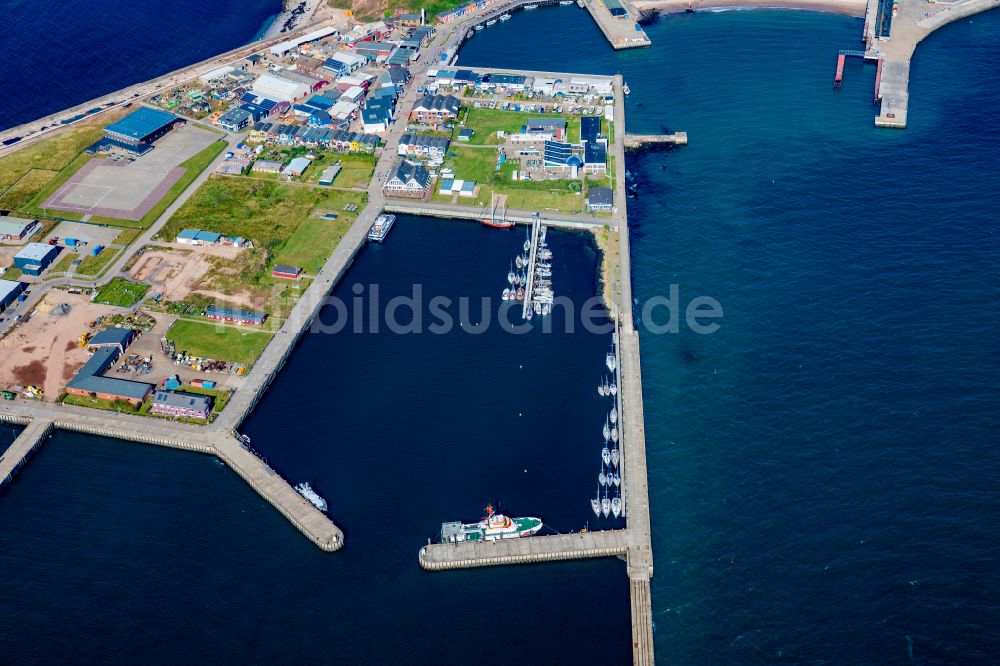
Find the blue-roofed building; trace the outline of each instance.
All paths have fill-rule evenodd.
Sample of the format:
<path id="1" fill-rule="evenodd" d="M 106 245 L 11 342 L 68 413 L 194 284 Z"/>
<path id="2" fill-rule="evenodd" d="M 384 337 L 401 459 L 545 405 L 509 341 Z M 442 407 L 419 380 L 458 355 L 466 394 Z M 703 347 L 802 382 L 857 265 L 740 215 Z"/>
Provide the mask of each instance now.
<path id="1" fill-rule="evenodd" d="M 387 129 L 392 119 L 392 105 L 387 102 L 385 98 L 374 98 L 369 100 L 361 112 L 364 132 L 380 132 Z"/>
<path id="2" fill-rule="evenodd" d="M 2 313 L 13 303 L 17 300 L 17 298 L 24 290 L 25 285 L 18 281 L 4 280 L 0 278 L 0 313 Z"/>
<path id="3" fill-rule="evenodd" d="M 601 132 L 601 118 L 598 116 L 581 116 L 581 141 L 596 141 Z"/>
<path id="4" fill-rule="evenodd" d="M 175 241 L 182 244 L 195 245 L 217 245 L 222 241 L 223 237 L 221 234 L 213 232 L 196 229 L 187 228 L 180 231 Z"/>
<path id="5" fill-rule="evenodd" d="M 312 127 L 323 127 L 331 125 L 331 117 L 329 113 L 323 110 L 317 110 L 310 114 L 307 120 L 307 124 Z"/>
<path id="6" fill-rule="evenodd" d="M 151 143 L 164 135 L 178 123 L 183 122 L 181 118 L 171 113 L 162 110 L 145 107 L 140 107 L 128 115 L 105 128 L 105 136 L 110 139 L 128 145 L 138 146 Z"/>
<path id="7" fill-rule="evenodd" d="M 37 276 L 49 266 L 58 254 L 59 250 L 58 246 L 51 245 L 40 243 L 29 243 L 25 247 L 15 254 L 13 263 L 14 267 L 21 269 L 23 273 L 28 275 Z"/>

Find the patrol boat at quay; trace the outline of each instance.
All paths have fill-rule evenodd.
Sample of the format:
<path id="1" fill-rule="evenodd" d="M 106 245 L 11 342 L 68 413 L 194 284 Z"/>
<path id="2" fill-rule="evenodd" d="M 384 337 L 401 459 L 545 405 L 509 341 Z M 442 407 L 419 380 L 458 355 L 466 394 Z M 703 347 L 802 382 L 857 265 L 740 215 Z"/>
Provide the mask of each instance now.
<path id="1" fill-rule="evenodd" d="M 368 235 L 368 240 L 376 242 L 382 242 L 395 222 L 395 216 L 390 214 L 380 214 L 372 225 Z"/>
<path id="2" fill-rule="evenodd" d="M 303 482 L 293 487 L 298 493 L 312 504 L 316 508 L 321 511 L 326 512 L 328 508 L 327 501 L 314 491 L 309 483 Z"/>
<path id="3" fill-rule="evenodd" d="M 486 514 L 483 519 L 476 523 L 465 524 L 458 522 L 443 523 L 441 529 L 441 543 L 477 542 L 519 538 L 534 535 L 542 528 L 543 524 L 540 518 L 532 517 L 512 518 L 496 512 L 490 504 L 485 508 Z"/>

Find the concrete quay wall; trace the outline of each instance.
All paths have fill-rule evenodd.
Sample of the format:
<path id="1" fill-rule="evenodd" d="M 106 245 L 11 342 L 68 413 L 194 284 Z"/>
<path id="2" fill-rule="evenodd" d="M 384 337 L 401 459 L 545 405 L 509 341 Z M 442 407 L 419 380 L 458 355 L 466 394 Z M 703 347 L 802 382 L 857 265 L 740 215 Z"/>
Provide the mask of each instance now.
<path id="1" fill-rule="evenodd" d="M 214 450 L 215 454 L 265 500 L 281 513 L 292 525 L 322 550 L 333 553 L 343 547 L 344 540 L 342 531 L 325 515 L 297 493 L 286 480 L 265 463 L 244 448 L 233 438 L 223 435 Z"/>
<path id="2" fill-rule="evenodd" d="M 625 555 L 627 548 L 624 529 L 591 533 L 526 537 L 518 539 L 485 542 L 453 544 L 449 543 L 429 544 L 420 549 L 419 560 L 421 567 L 430 571 L 522 564 L 606 557 L 620 557 Z"/>
<path id="3" fill-rule="evenodd" d="M 7 450 L 0 457 L 0 491 L 7 487 L 12 481 L 16 475 L 51 433 L 53 429 L 53 422 L 45 420 L 37 420 L 27 425 Z"/>

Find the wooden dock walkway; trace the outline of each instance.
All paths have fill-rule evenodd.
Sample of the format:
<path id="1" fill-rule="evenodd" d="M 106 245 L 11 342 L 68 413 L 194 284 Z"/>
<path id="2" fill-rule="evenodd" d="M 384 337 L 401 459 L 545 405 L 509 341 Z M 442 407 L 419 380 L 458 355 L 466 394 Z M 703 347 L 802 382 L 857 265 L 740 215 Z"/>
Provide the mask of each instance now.
<path id="1" fill-rule="evenodd" d="M 533 295 L 538 247 L 540 235 L 540 222 L 536 219 L 532 224 L 530 254 L 522 311 L 522 316 L 525 320 L 529 318 L 529 312 L 533 306 Z"/>
<path id="2" fill-rule="evenodd" d="M 605 531 L 528 537 L 496 541 L 429 544 L 420 549 L 419 560 L 421 567 L 431 571 L 557 561 L 564 560 L 624 556 L 627 549 L 627 541 L 624 530 Z"/>

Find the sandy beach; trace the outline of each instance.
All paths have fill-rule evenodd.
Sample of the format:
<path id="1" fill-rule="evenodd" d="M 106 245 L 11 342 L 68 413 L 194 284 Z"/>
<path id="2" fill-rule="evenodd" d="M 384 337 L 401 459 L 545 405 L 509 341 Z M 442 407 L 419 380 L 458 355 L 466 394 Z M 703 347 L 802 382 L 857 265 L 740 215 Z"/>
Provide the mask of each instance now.
<path id="1" fill-rule="evenodd" d="M 697 11 L 718 8 L 796 9 L 832 13 L 864 18 L 866 10 L 866 0 L 691 0 L 691 8 Z M 667 13 L 683 13 L 689 6 L 688 0 L 637 0 L 633 5 L 642 12 L 657 11 Z"/>

